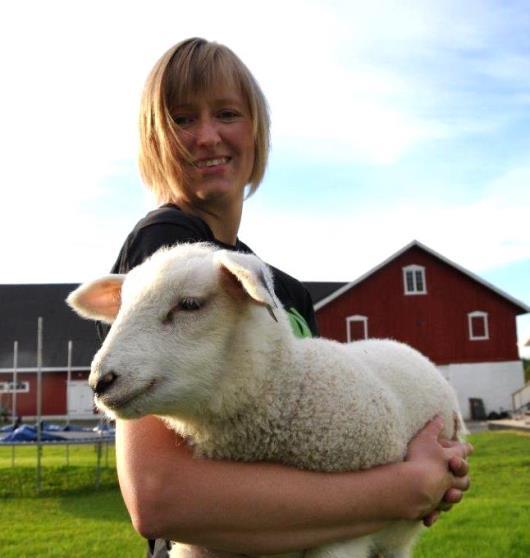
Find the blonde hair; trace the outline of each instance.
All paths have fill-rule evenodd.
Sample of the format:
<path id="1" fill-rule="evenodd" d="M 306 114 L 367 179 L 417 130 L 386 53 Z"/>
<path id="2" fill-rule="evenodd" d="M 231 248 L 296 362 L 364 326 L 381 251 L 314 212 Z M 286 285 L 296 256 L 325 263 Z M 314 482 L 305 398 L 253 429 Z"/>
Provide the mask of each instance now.
<path id="1" fill-rule="evenodd" d="M 270 122 L 267 102 L 257 82 L 243 62 L 226 46 L 199 38 L 192 38 L 181 42 L 169 49 L 157 62 L 149 75 L 144 88 L 140 109 L 140 141 L 139 164 L 141 176 L 148 187 L 152 190 L 159 202 L 167 202 L 177 199 L 185 181 L 185 171 L 181 161 L 188 161 L 191 157 L 178 138 L 178 127 L 172 117 L 171 108 L 193 95 L 199 94 L 219 85 L 232 85 L 239 88 L 247 104 L 252 124 L 255 148 L 254 165 L 248 182 L 250 186 L 248 196 L 256 191 L 265 173 L 270 144 L 269 138 Z"/>

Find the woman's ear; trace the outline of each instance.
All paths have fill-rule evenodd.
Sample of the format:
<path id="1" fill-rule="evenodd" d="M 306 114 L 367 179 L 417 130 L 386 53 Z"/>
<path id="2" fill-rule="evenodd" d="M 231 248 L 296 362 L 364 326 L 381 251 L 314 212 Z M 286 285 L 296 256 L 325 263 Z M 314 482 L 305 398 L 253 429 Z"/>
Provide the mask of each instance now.
<path id="1" fill-rule="evenodd" d="M 81 285 L 68 296 L 66 300 L 67 304 L 80 316 L 87 319 L 99 320 L 111 324 L 115 319 L 121 305 L 121 290 L 125 275 L 116 274 L 106 276 L 91 282 L 87 282 Z"/>

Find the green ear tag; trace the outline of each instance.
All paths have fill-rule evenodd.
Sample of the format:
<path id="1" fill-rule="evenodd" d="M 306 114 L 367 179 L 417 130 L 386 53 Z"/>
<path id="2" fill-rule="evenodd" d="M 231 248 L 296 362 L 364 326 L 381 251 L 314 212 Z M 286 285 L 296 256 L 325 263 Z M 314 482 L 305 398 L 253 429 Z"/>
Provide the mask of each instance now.
<path id="1" fill-rule="evenodd" d="M 295 336 L 301 338 L 312 337 L 312 333 L 307 323 L 301 314 L 294 308 L 290 308 L 287 313 L 291 327 Z"/>

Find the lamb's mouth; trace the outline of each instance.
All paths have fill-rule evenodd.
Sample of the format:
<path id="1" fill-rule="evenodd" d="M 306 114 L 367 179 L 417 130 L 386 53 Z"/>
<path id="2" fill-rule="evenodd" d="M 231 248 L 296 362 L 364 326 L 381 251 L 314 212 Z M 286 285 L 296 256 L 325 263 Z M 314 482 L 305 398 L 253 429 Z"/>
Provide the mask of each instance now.
<path id="1" fill-rule="evenodd" d="M 97 405 L 106 408 L 115 412 L 119 411 L 131 403 L 135 401 L 152 390 L 157 383 L 156 379 L 152 379 L 152 380 L 137 390 L 122 397 L 115 398 L 108 394 L 104 394 L 100 396 L 96 396 Z"/>

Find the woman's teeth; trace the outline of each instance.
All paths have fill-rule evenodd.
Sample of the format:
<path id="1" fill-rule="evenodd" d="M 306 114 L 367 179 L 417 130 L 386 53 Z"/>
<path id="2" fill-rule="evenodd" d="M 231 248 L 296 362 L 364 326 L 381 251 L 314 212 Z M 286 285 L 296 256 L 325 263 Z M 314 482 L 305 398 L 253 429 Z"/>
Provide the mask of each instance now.
<path id="1" fill-rule="evenodd" d="M 197 161 L 195 165 L 199 168 L 210 167 L 212 166 L 224 164 L 228 162 L 229 158 L 227 157 L 223 157 L 219 158 L 212 159 Z"/>

